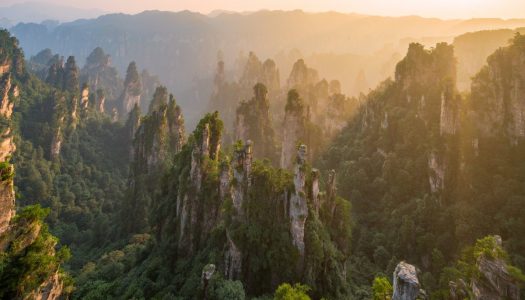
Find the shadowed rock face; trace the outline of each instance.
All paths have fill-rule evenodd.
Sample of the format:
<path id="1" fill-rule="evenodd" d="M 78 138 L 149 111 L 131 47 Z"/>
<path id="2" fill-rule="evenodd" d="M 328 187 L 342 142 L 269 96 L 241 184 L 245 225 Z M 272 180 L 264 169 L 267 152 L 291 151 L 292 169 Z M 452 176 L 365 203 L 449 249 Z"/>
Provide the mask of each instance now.
<path id="1" fill-rule="evenodd" d="M 505 48 L 501 48 L 487 59 L 488 65 L 483 68 L 473 79 L 471 87 L 471 91 L 473 107 L 470 109 L 471 116 L 476 122 L 480 136 L 496 136 L 502 134 L 506 135 L 510 141 L 515 143 L 517 140 L 525 138 L 525 99 L 523 96 L 525 92 L 525 85 L 523 81 L 525 74 L 525 37 L 521 36 L 517 36 L 511 46 Z"/>
<path id="2" fill-rule="evenodd" d="M 415 300 L 419 294 L 420 290 L 420 286 L 415 266 L 414 266 L 402 261 L 397 265 L 393 275 L 393 293 L 392 300 Z"/>

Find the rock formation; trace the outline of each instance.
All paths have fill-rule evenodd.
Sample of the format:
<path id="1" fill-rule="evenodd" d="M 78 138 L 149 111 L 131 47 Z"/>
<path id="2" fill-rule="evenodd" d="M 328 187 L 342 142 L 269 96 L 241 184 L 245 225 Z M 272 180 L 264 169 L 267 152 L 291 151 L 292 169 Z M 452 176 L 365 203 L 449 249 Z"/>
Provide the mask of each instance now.
<path id="1" fill-rule="evenodd" d="M 64 66 L 64 71 L 63 86 L 62 88 L 63 90 L 75 93 L 78 92 L 79 88 L 80 88 L 79 83 L 79 70 L 76 64 L 76 62 L 74 56 L 69 56 Z"/>
<path id="2" fill-rule="evenodd" d="M 491 257 L 483 253 L 477 260 L 476 267 L 479 273 L 479 276 L 473 277 L 471 283 L 472 292 L 475 300 L 501 300 L 505 299 L 516 300 L 520 299 L 520 288 L 518 280 L 513 277 L 509 271 L 508 265 L 502 257 Z M 500 236 L 494 236 L 493 238 L 495 242 L 493 253 L 496 253 L 502 246 L 502 240 Z"/>
<path id="3" fill-rule="evenodd" d="M 513 43 L 509 46 L 498 50 L 486 60 L 488 64 L 473 78 L 471 89 L 472 106 L 470 110 L 480 136 L 482 137 L 504 135 L 508 138 L 510 142 L 514 143 L 525 138 L 525 102 L 523 95 L 525 92 L 525 85 L 522 80 L 524 77 L 525 62 L 523 59 L 524 51 L 521 45 L 525 39 L 525 36 L 517 35 L 514 39 Z"/>
<path id="4" fill-rule="evenodd" d="M 270 117 L 270 104 L 267 95 L 268 93 L 266 87 L 260 83 L 254 86 L 254 96 L 249 102 L 241 102 L 237 110 L 235 126 L 235 140 L 239 140 L 243 141 L 247 140 L 251 140 L 258 146 L 254 150 L 254 156 L 258 158 L 267 158 L 275 161 L 277 154 L 274 130 L 272 126 L 272 121 Z"/>
<path id="5" fill-rule="evenodd" d="M 304 256 L 305 252 L 304 235 L 306 219 L 308 215 L 308 209 L 306 195 L 307 195 L 306 186 L 306 172 L 305 168 L 307 152 L 307 148 L 306 145 L 301 145 L 298 150 L 294 170 L 294 192 L 291 196 L 289 206 L 289 214 L 291 226 L 290 230 L 294 246 L 298 249 L 301 256 Z"/>
<path id="6" fill-rule="evenodd" d="M 18 87 L 12 84 L 12 76 L 11 72 L 13 64 L 13 60 L 7 59 L 0 64 L 0 118 L 2 121 L 0 127 L 0 237 L 7 231 L 11 219 L 15 213 L 15 196 L 13 184 L 14 168 L 9 162 L 11 156 L 16 149 L 11 132 L 11 117 L 15 100 L 18 96 Z M 1 51 L 3 45 L 0 46 Z"/>
<path id="7" fill-rule="evenodd" d="M 415 300 L 419 296 L 420 292 L 420 286 L 415 266 L 409 264 L 403 261 L 396 266 L 393 276 L 393 293 L 392 300 Z"/>
<path id="8" fill-rule="evenodd" d="M 204 207 L 204 200 L 202 199 L 203 183 L 207 181 L 209 175 L 206 171 L 206 166 L 209 160 L 213 161 L 217 161 L 220 150 L 222 131 L 222 122 L 218 117 L 218 113 L 213 114 L 208 114 L 199 124 L 194 133 L 195 140 L 193 144 L 188 146 L 191 148 L 191 166 L 188 178 L 180 178 L 180 184 L 187 186 L 188 190 L 177 195 L 177 207 L 181 209 L 176 212 L 179 217 L 179 251 L 186 255 L 191 254 L 204 242 L 206 237 L 214 226 L 219 216 L 219 203 L 215 203 L 211 206 Z M 211 199 L 207 203 L 214 202 Z"/>
<path id="9" fill-rule="evenodd" d="M 288 89 L 296 89 L 300 91 L 305 90 L 307 86 L 315 84 L 319 82 L 319 77 L 318 72 L 314 69 L 308 67 L 305 63 L 303 59 L 299 59 L 293 66 L 292 70 L 287 81 L 287 85 Z"/>
<path id="10" fill-rule="evenodd" d="M 124 90 L 121 96 L 119 101 L 120 105 L 120 114 L 126 116 L 136 104 L 141 106 L 142 87 L 142 83 L 138 73 L 136 63 L 132 61 L 127 68 L 126 77 L 124 83 Z"/>
<path id="11" fill-rule="evenodd" d="M 96 92 L 96 98 L 95 102 L 96 106 L 96 110 L 101 113 L 104 113 L 105 111 L 105 101 L 106 99 L 104 91 L 105 90 L 99 89 Z"/>
<path id="12" fill-rule="evenodd" d="M 87 85 L 91 91 L 103 90 L 106 97 L 112 100 L 115 100 L 119 92 L 122 88 L 122 80 L 118 78 L 118 73 L 116 69 L 111 66 L 111 57 L 104 52 L 102 48 L 96 47 L 89 55 L 86 60 L 86 62 L 80 72 L 80 82 Z"/>
<path id="13" fill-rule="evenodd" d="M 86 85 L 85 84 L 81 90 L 81 95 L 80 102 L 81 108 L 83 112 L 87 111 L 87 110 L 89 106 L 89 87 Z"/>
<path id="14" fill-rule="evenodd" d="M 180 151 L 185 141 L 185 137 L 184 122 L 180 108 L 176 103 L 174 98 L 170 95 L 168 101 L 168 96 L 166 88 L 162 87 L 158 87 L 153 100 L 150 106 L 150 111 L 147 117 L 139 123 L 140 111 L 136 102 L 133 110 L 130 114 L 130 118 L 128 122 L 130 133 L 134 138 L 134 169 L 135 174 L 147 174 L 158 170 L 167 159 Z"/>
<path id="15" fill-rule="evenodd" d="M 43 255 L 37 251 L 44 251 L 46 256 L 55 258 L 56 239 L 52 237 L 48 239 L 42 238 L 41 244 L 36 247 L 37 249 L 30 248 L 41 235 L 42 231 L 47 229 L 40 220 L 32 220 L 36 216 L 19 214 L 14 219 L 15 213 L 14 166 L 10 164 L 10 159 L 15 149 L 11 134 L 11 117 L 15 101 L 19 94 L 18 87 L 11 83 L 12 78 L 20 79 L 25 71 L 23 55 L 18 47 L 17 39 L 9 36 L 8 31 L 0 30 L 0 80 L 0 138 L 0 253 L 3 262 L 2 271 L 6 274 L 16 274 L 24 271 L 18 270 L 9 272 L 10 265 L 9 261 L 16 259 L 20 260 L 27 259 L 32 260 L 35 256 Z M 23 296 L 29 299 L 41 299 L 52 300 L 57 299 L 62 293 L 62 277 L 58 275 L 59 265 L 50 265 L 56 270 L 45 270 L 54 274 L 42 283 L 38 281 L 40 274 L 31 279 L 41 286 L 33 291 L 23 291 L 29 294 Z M 6 296 L 5 291 L 1 294 Z M 31 254 L 33 258 L 28 258 Z"/>
<path id="16" fill-rule="evenodd" d="M 280 167 L 290 169 L 293 165 L 293 160 L 296 154 L 297 144 L 300 141 L 304 139 L 306 120 L 306 110 L 302 100 L 296 90 L 291 90 L 288 94 L 287 104 L 285 110 L 285 116 L 283 124 L 283 136 L 281 156 Z"/>

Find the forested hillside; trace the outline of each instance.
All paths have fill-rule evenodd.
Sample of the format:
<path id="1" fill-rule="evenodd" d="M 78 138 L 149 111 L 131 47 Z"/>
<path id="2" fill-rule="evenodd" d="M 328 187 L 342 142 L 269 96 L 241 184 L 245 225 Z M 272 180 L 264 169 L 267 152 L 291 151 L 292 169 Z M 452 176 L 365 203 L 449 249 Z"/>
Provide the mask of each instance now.
<path id="1" fill-rule="evenodd" d="M 0 107 L 2 139 L 0 146 L 0 299 L 12 299 L 304 299 L 520 299 L 525 281 L 525 170 L 525 37 L 516 32 L 512 40 L 493 52 L 471 80 L 469 92 L 460 92 L 458 85 L 458 62 L 454 46 L 443 42 L 429 48 L 413 42 L 390 77 L 366 95 L 351 97 L 344 94 L 339 78 L 328 78 L 302 58 L 295 59 L 289 71 L 273 58 L 261 59 L 252 51 L 239 67 L 239 77 L 228 76 L 228 61 L 220 54 L 214 58 L 215 74 L 205 113 L 195 127 L 187 125 L 185 104 L 156 76 L 139 68 L 152 66 L 127 60 L 122 77 L 103 47 L 93 47 L 84 64 L 73 54 L 66 58 L 47 49 L 27 59 L 15 39 L 6 31 L 0 31 Z M 186 12 L 186 18 L 203 18 Z M 110 16 L 103 20 L 128 16 Z"/>

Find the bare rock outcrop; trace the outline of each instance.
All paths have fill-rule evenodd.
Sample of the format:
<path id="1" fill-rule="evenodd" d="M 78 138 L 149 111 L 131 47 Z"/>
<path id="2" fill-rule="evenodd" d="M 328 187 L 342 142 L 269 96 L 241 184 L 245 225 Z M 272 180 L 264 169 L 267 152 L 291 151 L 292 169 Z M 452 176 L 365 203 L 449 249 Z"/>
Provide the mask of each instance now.
<path id="1" fill-rule="evenodd" d="M 420 285 L 417 274 L 417 270 L 414 266 L 402 261 L 396 267 L 393 276 L 393 293 L 392 300 L 415 300 L 419 296 L 420 292 Z"/>
<path id="2" fill-rule="evenodd" d="M 306 115 L 306 110 L 301 98 L 296 90 L 291 90 L 288 94 L 287 104 L 285 110 L 285 116 L 283 124 L 283 136 L 281 156 L 280 164 L 281 168 L 291 169 L 293 165 L 297 147 L 297 142 L 303 139 L 305 133 Z"/>
<path id="3" fill-rule="evenodd" d="M 127 115 L 132 109 L 136 105 L 141 105 L 142 87 L 142 83 L 140 77 L 138 73 L 136 63 L 131 61 L 127 69 L 126 77 L 124 83 L 124 90 L 120 98 L 120 115 Z"/>
<path id="4" fill-rule="evenodd" d="M 298 150 L 294 170 L 294 184 L 295 192 L 290 196 L 289 214 L 291 225 L 290 229 L 292 238 L 292 242 L 299 251 L 300 255 L 304 256 L 305 251 L 304 236 L 304 229 L 308 212 L 307 200 L 306 179 L 306 172 L 305 168 L 307 151 L 306 145 L 301 145 Z"/>

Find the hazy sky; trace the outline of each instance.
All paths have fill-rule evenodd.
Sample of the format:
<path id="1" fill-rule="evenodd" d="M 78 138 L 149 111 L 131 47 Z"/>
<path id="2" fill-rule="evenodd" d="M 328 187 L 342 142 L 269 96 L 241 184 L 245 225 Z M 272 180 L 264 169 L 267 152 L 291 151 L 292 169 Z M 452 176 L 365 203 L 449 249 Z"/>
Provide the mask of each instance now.
<path id="1" fill-rule="evenodd" d="M 262 9 L 280 9 L 284 10 L 299 9 L 310 11 L 326 11 L 330 10 L 344 12 L 354 12 L 368 14 L 397 16 L 402 15 L 419 15 L 428 17 L 455 18 L 487 17 L 510 18 L 525 18 L 525 0 L 33 0 L 33 1 L 53 3 L 85 8 L 97 8 L 105 11 L 134 13 L 152 9 L 177 11 L 185 9 L 207 13 L 216 9 L 240 11 L 250 11 Z M 0 0 L 0 6 L 26 2 L 28 0 Z"/>

